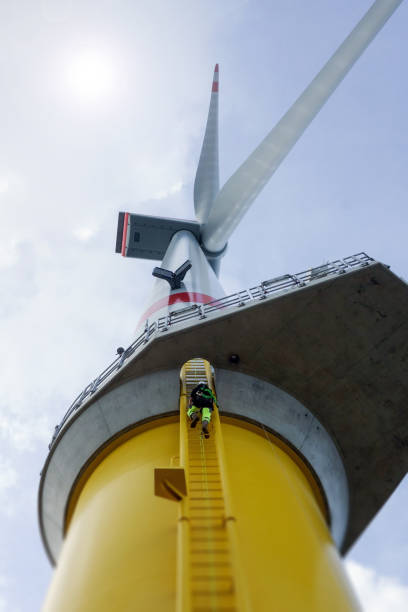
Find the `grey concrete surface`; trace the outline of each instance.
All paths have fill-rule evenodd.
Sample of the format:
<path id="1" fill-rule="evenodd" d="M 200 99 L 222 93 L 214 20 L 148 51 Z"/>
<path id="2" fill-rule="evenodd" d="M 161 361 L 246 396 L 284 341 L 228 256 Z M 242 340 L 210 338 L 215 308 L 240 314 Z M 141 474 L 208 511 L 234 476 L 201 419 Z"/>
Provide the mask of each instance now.
<path id="1" fill-rule="evenodd" d="M 179 386 L 179 369 L 146 375 L 126 383 L 82 408 L 69 424 L 53 449 L 45 471 L 40 500 L 40 515 L 43 537 L 52 562 L 56 561 L 61 550 L 67 504 L 72 490 L 78 477 L 97 451 L 102 448 L 119 433 L 127 430 L 136 424 L 145 422 L 160 415 L 178 412 Z M 254 422 L 277 434 L 292 446 L 311 468 L 319 484 L 329 511 L 331 532 L 336 543 L 340 548 L 346 530 L 348 510 L 348 490 L 345 472 L 339 453 L 324 428 L 310 412 L 299 402 L 271 384 L 247 375 L 220 369 L 216 374 L 216 387 L 222 413 Z"/>
<path id="2" fill-rule="evenodd" d="M 216 387 L 221 413 L 241 417 L 263 425 L 291 444 L 313 469 L 325 496 L 330 516 L 330 527 L 333 538 L 339 548 L 341 547 L 347 527 L 349 507 L 349 498 L 348 485 L 345 470 L 337 448 L 324 428 L 308 409 L 291 396 L 267 382 L 241 373 L 218 369 L 216 373 Z"/>
<path id="3" fill-rule="evenodd" d="M 124 431 L 136 423 L 141 423 L 158 415 L 178 412 L 179 396 L 179 369 L 147 375 L 128 382 L 97 400 L 85 405 L 70 422 L 50 454 L 42 472 L 39 497 L 39 513 L 41 533 L 48 554 L 53 563 L 57 559 L 62 544 L 66 506 L 73 486 L 78 476 L 97 450 L 100 449 L 120 431 Z"/>
<path id="4" fill-rule="evenodd" d="M 270 383 L 289 394 L 305 406 L 321 424 L 335 443 L 344 464 L 350 492 L 350 515 L 342 552 L 346 552 L 396 488 L 408 469 L 408 421 L 406 414 L 408 387 L 406 368 L 408 357 L 408 285 L 381 264 L 374 264 L 334 278 L 316 280 L 304 288 L 290 291 L 238 308 L 222 311 L 200 322 L 195 320 L 156 334 L 143 351 L 130 360 L 108 385 L 98 391 L 75 416 L 74 420 L 94 403 L 125 383 L 162 370 L 178 370 L 184 362 L 194 357 L 207 358 L 217 370 L 222 369 L 249 375 Z M 60 444 L 58 440 L 44 467 L 40 490 L 40 509 L 52 458 Z M 232 353 L 240 355 L 239 364 L 232 364 L 228 358 Z M 292 414 L 292 429 L 296 431 L 296 417 Z M 300 431 L 297 443 L 302 444 Z"/>

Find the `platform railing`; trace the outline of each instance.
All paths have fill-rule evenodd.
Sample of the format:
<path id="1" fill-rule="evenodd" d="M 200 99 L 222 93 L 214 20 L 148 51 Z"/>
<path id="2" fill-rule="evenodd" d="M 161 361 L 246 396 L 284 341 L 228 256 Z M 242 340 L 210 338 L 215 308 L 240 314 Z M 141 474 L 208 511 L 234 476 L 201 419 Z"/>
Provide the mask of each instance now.
<path id="1" fill-rule="evenodd" d="M 287 274 L 264 281 L 260 284 L 247 290 L 242 290 L 233 294 L 205 304 L 196 304 L 184 308 L 171 311 L 166 315 L 152 322 L 146 321 L 143 332 L 131 343 L 129 347 L 108 366 L 99 376 L 89 383 L 81 393 L 75 398 L 59 425 L 56 426 L 49 447 L 50 449 L 60 433 L 73 414 L 78 410 L 85 400 L 89 398 L 127 362 L 131 356 L 141 352 L 146 344 L 159 332 L 164 332 L 173 327 L 192 319 L 202 320 L 212 316 L 216 313 L 227 308 L 241 307 L 252 302 L 264 299 L 274 294 L 300 289 L 314 282 L 328 277 L 346 273 L 351 271 L 377 262 L 365 253 L 361 252 L 355 255 L 350 256 L 295 274 Z"/>

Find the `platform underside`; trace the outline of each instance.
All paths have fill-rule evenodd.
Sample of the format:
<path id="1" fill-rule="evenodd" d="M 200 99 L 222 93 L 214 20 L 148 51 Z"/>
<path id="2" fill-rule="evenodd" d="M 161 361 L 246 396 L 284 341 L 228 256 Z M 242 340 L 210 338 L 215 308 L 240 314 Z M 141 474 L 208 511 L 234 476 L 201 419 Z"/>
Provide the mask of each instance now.
<path id="1" fill-rule="evenodd" d="M 110 382 L 81 407 L 64 429 L 69 428 L 92 404 L 123 383 L 142 376 L 165 370 L 175 372 L 191 357 L 204 357 L 216 368 L 244 373 L 269 382 L 288 393 L 308 408 L 333 438 L 343 460 L 350 489 L 350 518 L 342 552 L 346 552 L 390 496 L 408 470 L 408 424 L 407 413 L 408 383 L 406 377 L 408 357 L 408 285 L 381 264 L 373 264 L 333 278 L 317 280 L 305 287 L 270 297 L 242 307 L 224 310 L 198 323 L 194 320 L 155 335 L 141 353 L 135 355 Z M 56 447 L 64 443 L 64 430 L 52 450 L 44 468 L 42 483 L 52 464 L 52 457 Z M 239 364 L 230 363 L 231 354 L 239 355 Z M 229 402 L 221 393 L 219 397 L 221 407 Z M 251 420 L 251 405 L 247 417 Z"/>
<path id="2" fill-rule="evenodd" d="M 213 318 L 160 334 L 119 375 L 108 389 L 131 378 L 154 371 L 180 366 L 194 355 L 208 359 L 215 367 L 243 372 L 268 381 L 281 388 L 307 406 L 333 437 L 343 458 L 350 488 L 350 523 L 342 551 L 350 547 L 390 496 L 408 470 L 408 382 L 406 374 L 408 362 L 408 285 L 382 264 L 374 264 L 338 277 L 319 281 L 302 289 L 260 301 L 255 304 L 219 314 Z M 240 356 L 239 365 L 231 364 L 229 358 L 232 353 Z"/>

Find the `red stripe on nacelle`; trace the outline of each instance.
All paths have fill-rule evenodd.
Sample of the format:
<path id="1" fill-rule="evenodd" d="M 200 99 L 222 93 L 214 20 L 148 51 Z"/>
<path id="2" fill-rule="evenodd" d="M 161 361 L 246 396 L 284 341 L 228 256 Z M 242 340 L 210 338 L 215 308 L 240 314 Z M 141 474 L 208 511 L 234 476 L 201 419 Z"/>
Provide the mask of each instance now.
<path id="1" fill-rule="evenodd" d="M 126 255 L 126 243 L 128 227 L 128 223 L 129 213 L 125 213 L 124 220 L 123 231 L 122 240 L 122 244 L 121 255 L 125 257 Z"/>
<path id="2" fill-rule="evenodd" d="M 214 298 L 205 294 L 193 292 L 181 292 L 177 293 L 171 294 L 159 300 L 146 310 L 140 319 L 140 323 L 141 322 L 147 319 L 150 315 L 164 307 L 169 306 L 178 302 L 185 303 L 208 303 L 216 300 Z"/>

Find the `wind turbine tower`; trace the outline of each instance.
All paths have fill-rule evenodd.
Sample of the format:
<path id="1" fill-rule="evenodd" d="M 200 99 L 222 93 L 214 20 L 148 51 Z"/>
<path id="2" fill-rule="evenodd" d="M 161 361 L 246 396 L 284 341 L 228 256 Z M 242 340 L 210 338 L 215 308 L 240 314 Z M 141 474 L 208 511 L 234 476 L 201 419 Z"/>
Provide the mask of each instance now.
<path id="1" fill-rule="evenodd" d="M 194 186 L 195 221 L 151 217 L 127 212 L 119 214 L 116 251 L 124 256 L 162 261 L 153 271 L 155 281 L 133 343 L 76 397 L 53 436 L 41 478 L 39 494 L 39 521 L 45 548 L 56 569 L 44 607 L 45 612 L 139 610 L 179 612 L 301 610 L 317 612 L 359 610 L 340 560 L 392 493 L 408 469 L 408 425 L 404 417 L 406 401 L 403 362 L 406 357 L 408 286 L 385 266 L 362 253 L 294 275 L 287 274 L 227 297 L 218 279 L 221 261 L 232 233 L 256 197 L 316 114 L 402 0 L 377 0 L 291 108 L 220 190 L 218 165 L 218 64 L 214 72 L 209 113 Z M 219 408 L 214 409 L 208 440 L 199 429 L 189 427 L 186 412 L 190 390 L 203 379 L 217 394 Z"/>

